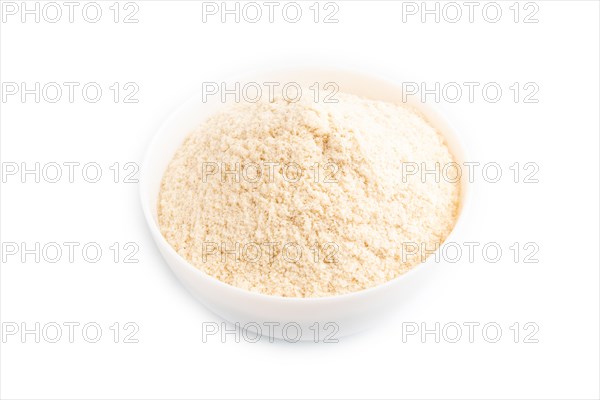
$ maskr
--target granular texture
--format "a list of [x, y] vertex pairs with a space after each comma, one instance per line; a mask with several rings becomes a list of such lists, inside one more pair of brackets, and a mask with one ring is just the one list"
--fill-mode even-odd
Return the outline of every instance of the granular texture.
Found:
[[194, 266], [223, 282], [252, 291], [288, 297], [312, 297], [336, 295], [372, 287], [397, 277], [422, 261], [422, 252], [414, 252], [415, 244], [429, 250], [441, 245], [454, 226], [459, 206], [459, 184], [450, 180], [411, 172], [416, 165], [420, 171], [455, 162], [442, 137], [420, 114], [405, 106], [338, 93], [338, 103], [320, 103], [304, 100], [293, 103], [282, 99], [230, 105], [208, 119], [185, 139], [165, 172], [159, 195], [158, 215], [161, 232], [173, 248]]

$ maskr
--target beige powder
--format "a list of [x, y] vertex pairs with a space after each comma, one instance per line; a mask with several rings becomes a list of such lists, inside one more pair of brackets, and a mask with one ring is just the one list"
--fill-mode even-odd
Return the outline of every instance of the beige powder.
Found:
[[430, 249], [442, 243], [453, 228], [458, 211], [459, 185], [443, 179], [438, 182], [431, 176], [402, 174], [402, 163], [424, 164], [431, 169], [438, 163], [443, 166], [454, 161], [441, 136], [418, 114], [407, 107], [339, 93], [337, 103], [315, 103], [307, 100], [291, 103], [281, 99], [269, 102], [235, 104], [212, 116], [187, 138], [166, 170], [160, 190], [158, 215], [161, 232], [173, 248], [193, 265], [219, 280], [241, 288], [272, 295], [303, 297], [335, 295], [365, 289], [395, 278], [423, 260], [421, 255], [406, 251], [406, 243], [415, 243]]

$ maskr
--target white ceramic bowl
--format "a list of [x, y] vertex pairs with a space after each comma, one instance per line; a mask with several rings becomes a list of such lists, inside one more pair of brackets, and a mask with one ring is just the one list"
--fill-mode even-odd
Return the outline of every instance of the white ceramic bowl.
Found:
[[[433, 256], [408, 272], [384, 284], [358, 292], [336, 296], [317, 298], [289, 298], [265, 295], [244, 290], [219, 281], [191, 265], [170, 246], [160, 232], [157, 217], [157, 204], [160, 184], [163, 174], [174, 154], [185, 138], [207, 117], [223, 106], [218, 96], [212, 96], [208, 102], [203, 101], [202, 94], [198, 94], [175, 111], [160, 128], [149, 147], [141, 170], [140, 181], [141, 200], [144, 214], [155, 242], [167, 263], [178, 278], [190, 292], [208, 308], [225, 319], [250, 331], [290, 341], [301, 340], [324, 340], [329, 334], [336, 338], [368, 328], [373, 319], [392, 309], [412, 295], [438, 268]], [[227, 87], [233, 87], [233, 82], [296, 82], [303, 84], [334, 82], [339, 85], [340, 91], [391, 102], [403, 102], [401, 85], [383, 79], [345, 70], [313, 68], [294, 68], [257, 74], [241, 79], [230, 80]], [[428, 120], [445, 138], [456, 161], [461, 164], [465, 159], [464, 149], [451, 125], [429, 105], [407, 101], [422, 112]], [[469, 190], [467, 179], [463, 173], [461, 184], [461, 211], [456, 225], [447, 242], [456, 236], [464, 220], [464, 212], [468, 202]]]

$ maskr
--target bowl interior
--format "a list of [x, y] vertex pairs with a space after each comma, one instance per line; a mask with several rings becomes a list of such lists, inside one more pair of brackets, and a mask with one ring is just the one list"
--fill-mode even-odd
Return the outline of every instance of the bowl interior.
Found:
[[[224, 105], [218, 96], [212, 96], [205, 100], [200, 92], [184, 104], [171, 115], [160, 128], [150, 145], [143, 164], [140, 177], [140, 189], [143, 209], [154, 237], [159, 239], [163, 246], [169, 246], [160, 233], [157, 213], [158, 197], [163, 174], [175, 153], [185, 139], [198, 125]], [[403, 103], [403, 92], [400, 84], [354, 72], [341, 70], [314, 68], [294, 68], [262, 73], [227, 81], [227, 88], [233, 87], [234, 82], [257, 82], [260, 86], [264, 82], [276, 82], [280, 83], [295, 82], [305, 87], [318, 83], [320, 87], [329, 82], [333, 82], [338, 85], [340, 91], [373, 99], [397, 103]], [[457, 163], [462, 166], [465, 159], [464, 149], [450, 123], [431, 106], [410, 98], [405, 103], [419, 110], [446, 140], [447, 144]], [[461, 194], [459, 214], [452, 236], [462, 218], [469, 195], [468, 179], [463, 172], [461, 179]]]

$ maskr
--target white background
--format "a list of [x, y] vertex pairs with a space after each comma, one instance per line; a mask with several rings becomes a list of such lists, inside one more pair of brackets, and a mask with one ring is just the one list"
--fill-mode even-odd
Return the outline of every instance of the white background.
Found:
[[[99, 343], [87, 343], [77, 329], [74, 344], [64, 337], [58, 343], [36, 342], [34, 336], [7, 335], [1, 345], [0, 397], [5, 398], [157, 398], [251, 397], [552, 398], [599, 398], [599, 266], [598, 251], [599, 49], [599, 4], [595, 2], [538, 1], [537, 23], [513, 22], [512, 2], [500, 2], [503, 13], [499, 23], [485, 22], [479, 5], [470, 24], [466, 15], [457, 23], [421, 21], [418, 14], [402, 22], [402, 2], [338, 2], [337, 24], [313, 23], [308, 3], [302, 3], [305, 14], [299, 24], [288, 23], [276, 12], [275, 23], [220, 23], [216, 16], [203, 23], [201, 1], [138, 1], [137, 24], [113, 23], [110, 2], [102, 2], [103, 16], [99, 23], [87, 23], [76, 8], [75, 22], [35, 23], [32, 16], [23, 24], [18, 16], [7, 16], [1, 27], [0, 75], [3, 82], [97, 82], [105, 89], [101, 101], [91, 104], [78, 97], [71, 103], [64, 99], [55, 104], [12, 96], [1, 104], [1, 162], [97, 162], [104, 168], [102, 181], [90, 185], [77, 174], [75, 183], [20, 182], [19, 175], [10, 177], [2, 185], [1, 233], [3, 242], [98, 242], [106, 252], [98, 263], [60, 261], [52, 263], [10, 256], [1, 268], [1, 320], [33, 327], [35, 323], [96, 322], [104, 329]], [[151, 137], [170, 112], [199, 89], [203, 81], [218, 81], [254, 68], [295, 63], [344, 66], [400, 80], [420, 82], [497, 82], [504, 90], [501, 100], [492, 104], [478, 96], [472, 104], [465, 98], [454, 104], [441, 100], [440, 108], [456, 122], [473, 161], [501, 163], [505, 175], [498, 184], [477, 180], [465, 241], [497, 241], [507, 251], [499, 263], [446, 263], [440, 274], [409, 303], [398, 307], [396, 314], [365, 332], [333, 343], [252, 343], [201, 339], [203, 322], [221, 322], [186, 292], [162, 260], [147, 231], [138, 202], [136, 183], [112, 183], [112, 163], [140, 162]], [[478, 330], [472, 344], [464, 337], [457, 343], [415, 335], [402, 342], [403, 321], [429, 324], [456, 322], [498, 323], [504, 331], [498, 343], [488, 343]], [[539, 164], [538, 184], [514, 183], [508, 166], [515, 162]], [[114, 103], [108, 85], [134, 81], [139, 87], [136, 104]], [[508, 248], [513, 242], [539, 244], [538, 263], [515, 263]], [[114, 262], [108, 246], [115, 242], [139, 244], [138, 263]], [[137, 323], [139, 343], [113, 343], [111, 324]], [[538, 343], [514, 343], [512, 324], [536, 323]], [[513, 102], [512, 83], [537, 83], [536, 103]]]

